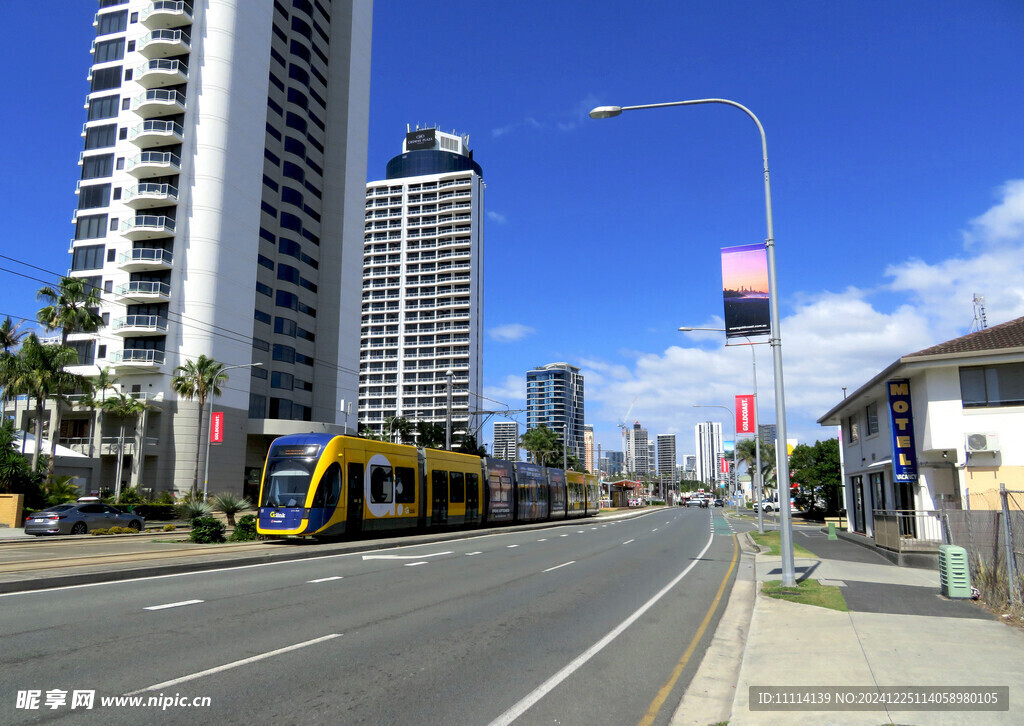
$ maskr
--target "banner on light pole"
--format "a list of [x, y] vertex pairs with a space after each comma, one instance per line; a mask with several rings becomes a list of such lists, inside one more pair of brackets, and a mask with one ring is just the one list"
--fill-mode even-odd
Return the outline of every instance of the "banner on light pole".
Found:
[[751, 435], [755, 434], [757, 425], [754, 402], [754, 395], [749, 394], [735, 396], [736, 431], [737, 435]]
[[224, 412], [212, 412], [210, 426], [210, 443], [215, 444], [223, 443], [224, 439], [224, 431], [223, 427], [224, 419]]
[[725, 326], [727, 338], [766, 335], [771, 333], [767, 256], [764, 243], [725, 248], [721, 250]]

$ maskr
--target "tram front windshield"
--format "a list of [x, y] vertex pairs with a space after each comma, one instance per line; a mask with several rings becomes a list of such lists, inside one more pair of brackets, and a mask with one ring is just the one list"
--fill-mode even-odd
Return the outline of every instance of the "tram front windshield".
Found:
[[309, 462], [295, 459], [270, 461], [264, 483], [261, 507], [303, 507], [310, 485], [315, 460]]

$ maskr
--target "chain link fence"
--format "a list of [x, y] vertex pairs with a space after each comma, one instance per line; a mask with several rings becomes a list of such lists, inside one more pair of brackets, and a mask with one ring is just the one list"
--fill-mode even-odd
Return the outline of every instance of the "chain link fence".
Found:
[[966, 548], [968, 555], [972, 583], [980, 592], [982, 599], [997, 607], [1007, 607], [1019, 614], [1024, 610], [1024, 584], [1021, 577], [1024, 572], [1024, 491], [1008, 490], [1001, 484], [1000, 489], [970, 494], [969, 509], [943, 511], [943, 518], [947, 542]]

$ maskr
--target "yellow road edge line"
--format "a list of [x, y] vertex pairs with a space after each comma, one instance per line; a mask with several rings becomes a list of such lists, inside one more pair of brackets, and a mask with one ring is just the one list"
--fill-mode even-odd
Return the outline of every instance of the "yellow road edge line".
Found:
[[731, 563], [719, 587], [716, 595], [712, 603], [691, 642], [674, 669], [669, 679], [659, 691], [638, 726], [651, 726], [685, 668], [695, 649], [702, 638], [720, 602], [727, 583], [736, 565], [739, 548], [737, 537], [733, 534], [734, 551]]

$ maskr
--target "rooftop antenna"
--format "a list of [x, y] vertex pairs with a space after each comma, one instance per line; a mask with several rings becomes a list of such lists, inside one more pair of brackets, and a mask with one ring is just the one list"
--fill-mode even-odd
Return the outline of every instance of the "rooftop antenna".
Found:
[[988, 327], [984, 303], [984, 297], [977, 294], [973, 294], [974, 317], [971, 329], [971, 333], [986, 329]]

